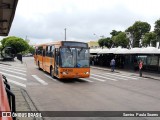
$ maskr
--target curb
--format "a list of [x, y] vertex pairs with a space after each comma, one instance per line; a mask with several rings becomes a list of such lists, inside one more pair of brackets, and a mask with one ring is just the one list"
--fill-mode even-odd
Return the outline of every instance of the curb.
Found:
[[[23, 96], [31, 111], [35, 111], [39, 112], [39, 111], [35, 104], [31, 98], [26, 90], [21, 88], [21, 90], [22, 96]], [[33, 118], [33, 120], [44, 120], [43, 115], [42, 118]]]

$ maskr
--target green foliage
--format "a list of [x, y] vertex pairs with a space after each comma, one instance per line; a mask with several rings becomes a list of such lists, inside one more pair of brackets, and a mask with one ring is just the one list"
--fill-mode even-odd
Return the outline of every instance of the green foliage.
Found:
[[117, 35], [121, 32], [123, 31], [119, 31], [113, 30], [112, 31], [110, 34], [112, 35], [112, 37]]
[[25, 51], [29, 48], [29, 44], [24, 40], [21, 38], [16, 37], [14, 36], [10, 36], [12, 37], [3, 38], [5, 39], [1, 40], [2, 46], [5, 47], [11, 47], [16, 51], [14, 52], [19, 53]]
[[136, 21], [135, 23], [126, 30], [126, 32], [131, 32], [129, 33], [133, 34], [134, 39], [133, 43], [133, 47], [139, 47], [139, 42], [142, 37], [144, 34], [149, 32], [151, 28], [150, 24], [149, 24], [146, 22]]
[[145, 48], [146, 47], [150, 45], [151, 42], [152, 46], [156, 47], [156, 41], [157, 43], [156, 37], [156, 33], [152, 32], [148, 32], [150, 33], [146, 33], [143, 38], [142, 40], [142, 44]]
[[1, 40], [2, 48], [3, 48], [7, 39], [8, 38], [4, 38]]
[[29, 53], [30, 53], [34, 54], [35, 50], [36, 49], [32, 46], [29, 46]]
[[112, 37], [112, 38], [114, 45], [114, 46], [119, 47], [117, 46], [121, 46], [125, 48], [128, 46], [129, 42], [129, 40], [126, 36], [125, 32], [119, 32], [117, 35]]
[[100, 39], [98, 41], [99, 46], [103, 48], [104, 46], [104, 38]]
[[111, 38], [109, 37], [108, 37], [104, 39], [104, 46], [108, 48], [111, 48], [113, 43]]
[[99, 46], [103, 48], [104, 46], [108, 48], [111, 48], [113, 42], [112, 42], [111, 38], [107, 37], [108, 38], [103, 38], [99, 40], [98, 41]]
[[29, 46], [29, 48], [25, 51], [22, 52], [22, 55], [25, 55], [29, 53], [34, 54], [35, 52], [35, 48], [33, 46]]
[[155, 22], [154, 31], [156, 33], [158, 41], [160, 41], [160, 19]]
[[0, 46], [0, 51], [1, 51], [3, 47], [2, 46], [1, 44]]

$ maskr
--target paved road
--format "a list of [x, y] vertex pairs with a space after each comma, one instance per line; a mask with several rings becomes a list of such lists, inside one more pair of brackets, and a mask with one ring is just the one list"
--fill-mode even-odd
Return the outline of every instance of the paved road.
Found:
[[[6, 68], [4, 69], [0, 69], [0, 72], [6, 75], [12, 84], [14, 84], [18, 87], [24, 88], [28, 93], [28, 94], [39, 111], [160, 111], [160, 93], [159, 95], [160, 87], [160, 81], [147, 78], [141, 78], [132, 74], [125, 72], [121, 73], [117, 73], [113, 72], [100, 70], [96, 69], [91, 69], [91, 77], [86, 79], [62, 80], [64, 81], [51, 78], [48, 74], [42, 71], [38, 70], [37, 66], [35, 66], [33, 58], [28, 57], [24, 59], [24, 64], [20, 66], [12, 64], [12, 66], [0, 64], [0, 68]], [[72, 119], [75, 120], [74, 118], [45, 118], [49, 120], [54, 119], [59, 120], [63, 119], [68, 120]], [[89, 118], [77, 118], [75, 119], [83, 119], [88, 120], [93, 119], [97, 120], [106, 118], [93, 118], [87, 117]], [[140, 120], [138, 119], [150, 120], [151, 118], [144, 118], [125, 118], [128, 119]], [[114, 120], [115, 118], [108, 118], [107, 119]], [[126, 119], [124, 118], [117, 118], [118, 119]], [[158, 118], [152, 118], [156, 120]]]

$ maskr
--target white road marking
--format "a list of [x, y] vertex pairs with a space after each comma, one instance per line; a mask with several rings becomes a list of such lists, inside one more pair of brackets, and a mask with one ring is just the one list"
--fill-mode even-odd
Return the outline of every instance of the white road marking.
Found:
[[[110, 77], [115, 76], [126, 78], [133, 79], [138, 79], [136, 78], [131, 77], [127, 76], [119, 75], [112, 73], [114, 74], [110, 73], [105, 73], [105, 74], [112, 75], [112, 76]], [[98, 73], [96, 74], [103, 75], [104, 75], [104, 74]]]
[[23, 80], [28, 80], [25, 78], [21, 77], [14, 75], [13, 75], [3, 72], [0, 71], [0, 73], [5, 75], [17, 78]]
[[26, 68], [23, 68], [19, 66], [20, 67], [7, 65], [0, 64], [0, 66], [10, 68], [18, 69], [22, 70], [26, 70]]
[[44, 81], [36, 75], [32, 75], [32, 77], [33, 77], [39, 82], [44, 85], [48, 85], [48, 83]]
[[15, 85], [21, 86], [26, 88], [26, 85], [18, 82], [16, 81], [12, 81], [14, 80], [7, 79], [10, 83], [17, 84]]
[[23, 73], [22, 73], [9, 70], [3, 69], [1, 70], [4, 71], [5, 71], [18, 74], [25, 76], [27, 75]]
[[114, 79], [119, 79], [116, 81], [121, 80], [130, 80], [128, 79], [127, 79], [119, 77], [117, 78], [117, 77], [113, 75], [114, 76], [102, 74], [98, 73], [98, 75], [106, 76], [107, 78], [105, 79], [110, 79], [108, 78]]
[[27, 71], [17, 69], [6, 67], [4, 67], [0, 66], [0, 68], [7, 69], [9, 69], [22, 72], [26, 72]]
[[[121, 75], [122, 76], [127, 77], [131, 77], [131, 78], [136, 80], [140, 77], [136, 76], [131, 76], [131, 74], [127, 75], [122, 74]], [[118, 74], [119, 76], [120, 74], [115, 73], [117, 74], [117, 76]], [[127, 74], [127, 73], [126, 72], [126, 74]]]
[[94, 82], [85, 78], [82, 78], [80, 79], [88, 82]]
[[94, 77], [89, 77], [98, 81], [105, 82], [106, 80], [99, 79]]
[[108, 78], [101, 76], [93, 74], [91, 74], [91, 75], [99, 77], [110, 80], [114, 81], [118, 81], [118, 80], [110, 78]]
[[[141, 77], [137, 76], [132, 75], [134, 74], [130, 74], [126, 77], [131, 77], [133, 79], [134, 78], [136, 80], [140, 79], [138, 78], [145, 79], [150, 79], [148, 78]], [[122, 75], [121, 73], [121, 76], [126, 76], [124, 73], [124, 71]], [[117, 72], [116, 74], [118, 74]], [[127, 72], [126, 74], [128, 74]]]
[[44, 73], [45, 76], [52, 80], [57, 82], [57, 80], [56, 80], [50, 76], [45, 74]]

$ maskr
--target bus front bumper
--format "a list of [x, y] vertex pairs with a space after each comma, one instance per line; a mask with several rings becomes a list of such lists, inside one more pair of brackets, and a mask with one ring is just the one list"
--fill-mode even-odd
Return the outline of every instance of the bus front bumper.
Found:
[[59, 78], [63, 78], [61, 79], [66, 78], [88, 78], [90, 75], [90, 68], [62, 68], [58, 70], [60, 71]]

